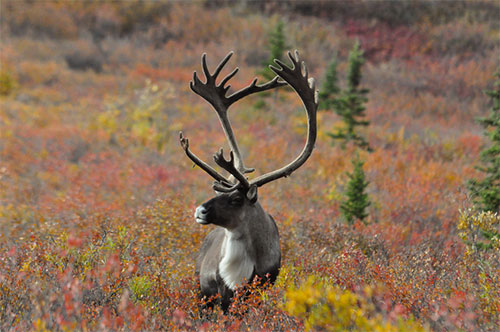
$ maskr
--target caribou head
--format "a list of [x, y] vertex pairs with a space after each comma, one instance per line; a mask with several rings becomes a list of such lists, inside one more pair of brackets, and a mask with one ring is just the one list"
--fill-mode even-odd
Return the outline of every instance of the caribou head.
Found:
[[[277, 277], [281, 263], [281, 255], [278, 229], [272, 217], [266, 213], [258, 201], [258, 188], [270, 182], [289, 175], [300, 167], [310, 156], [314, 147], [317, 132], [316, 115], [318, 102], [313, 78], [309, 78], [305, 64], [299, 60], [298, 52], [288, 54], [292, 66], [288, 66], [279, 60], [275, 60], [276, 66], [269, 66], [277, 76], [267, 83], [258, 85], [256, 79], [248, 86], [228, 96], [226, 95], [230, 87], [225, 85], [238, 71], [237, 67], [217, 84], [216, 80], [222, 69], [232, 56], [232, 51], [220, 63], [212, 74], [208, 69], [205, 53], [202, 57], [202, 67], [206, 82], [202, 82], [194, 71], [193, 79], [190, 83], [191, 89], [212, 105], [218, 116], [230, 148], [229, 158], [225, 157], [222, 149], [215, 153], [214, 158], [215, 163], [230, 174], [227, 178], [193, 154], [189, 147], [189, 140], [180, 133], [180, 143], [186, 154], [194, 163], [216, 180], [212, 188], [216, 191], [216, 196], [199, 206], [194, 215], [199, 224], [212, 224], [218, 226], [208, 234], [203, 243], [197, 260], [195, 272], [199, 280], [202, 295], [207, 298], [220, 296], [222, 309], [226, 311], [230, 303], [235, 288], [251, 281], [257, 276], [272, 283]], [[300, 155], [286, 166], [249, 180], [245, 174], [253, 172], [254, 168], [247, 168], [244, 164], [227, 113], [230, 106], [242, 98], [251, 94], [279, 87], [289, 85], [295, 90], [303, 102], [307, 116], [308, 130], [306, 143]]]

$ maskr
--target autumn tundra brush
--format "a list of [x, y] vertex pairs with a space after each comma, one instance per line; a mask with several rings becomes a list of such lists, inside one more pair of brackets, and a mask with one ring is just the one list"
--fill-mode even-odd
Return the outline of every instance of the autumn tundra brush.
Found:
[[[202, 68], [207, 81], [203, 83], [194, 71], [193, 79], [190, 83], [191, 89], [212, 105], [218, 116], [230, 148], [229, 161], [224, 156], [222, 148], [214, 155], [215, 163], [231, 175], [226, 178], [191, 152], [187, 138], [180, 132], [180, 142], [187, 156], [197, 165], [217, 181], [212, 185], [217, 195], [196, 208], [195, 217], [199, 224], [212, 224], [218, 226], [204, 239], [196, 264], [195, 274], [199, 279], [202, 296], [207, 300], [217, 298], [223, 310], [227, 311], [236, 288], [254, 280], [255, 276], [264, 282], [273, 283], [277, 278], [281, 264], [281, 253], [278, 229], [272, 216], [266, 213], [258, 201], [257, 189], [267, 183], [288, 176], [302, 165], [311, 155], [317, 136], [316, 114], [318, 102], [313, 78], [309, 78], [305, 64], [299, 60], [298, 52], [288, 54], [292, 64], [291, 68], [278, 60], [274, 60], [278, 67], [269, 66], [277, 76], [265, 84], [257, 85], [257, 78], [248, 86], [226, 97], [230, 86], [224, 86], [238, 71], [237, 67], [217, 85], [217, 76], [233, 54], [231, 51], [220, 63], [211, 75], [206, 62], [206, 54], [202, 55]], [[228, 108], [239, 100], [251, 94], [283, 86], [288, 84], [295, 90], [303, 102], [308, 120], [308, 131], [306, 143], [300, 155], [286, 166], [250, 180], [244, 175], [255, 170], [245, 166], [228, 117]]]

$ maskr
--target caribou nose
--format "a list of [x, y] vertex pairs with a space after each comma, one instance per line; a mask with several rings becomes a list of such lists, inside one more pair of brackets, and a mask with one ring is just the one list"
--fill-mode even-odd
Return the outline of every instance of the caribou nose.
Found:
[[202, 224], [207, 224], [208, 222], [208, 220], [207, 219], [209, 210], [202, 205], [201, 205], [196, 208], [195, 215], [194, 214], [197, 223]]

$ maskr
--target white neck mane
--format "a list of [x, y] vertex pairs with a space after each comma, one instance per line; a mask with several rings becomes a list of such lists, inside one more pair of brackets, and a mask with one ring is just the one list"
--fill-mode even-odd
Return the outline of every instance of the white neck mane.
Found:
[[247, 249], [246, 239], [238, 232], [226, 230], [226, 236], [222, 248], [222, 255], [223, 257], [219, 264], [219, 272], [228, 288], [232, 290], [248, 281], [252, 275], [254, 269], [255, 263], [251, 257]]

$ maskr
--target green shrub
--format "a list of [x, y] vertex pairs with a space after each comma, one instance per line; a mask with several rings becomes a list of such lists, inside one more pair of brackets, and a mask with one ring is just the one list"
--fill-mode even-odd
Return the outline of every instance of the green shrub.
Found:
[[0, 70], [0, 95], [5, 96], [6, 96], [12, 93], [12, 92], [17, 86], [18, 85], [16, 80], [9, 72], [2, 70]]
[[135, 300], [140, 301], [145, 300], [150, 294], [151, 289], [153, 284], [151, 280], [149, 280], [148, 276], [138, 276], [129, 280], [128, 283], [129, 288]]

